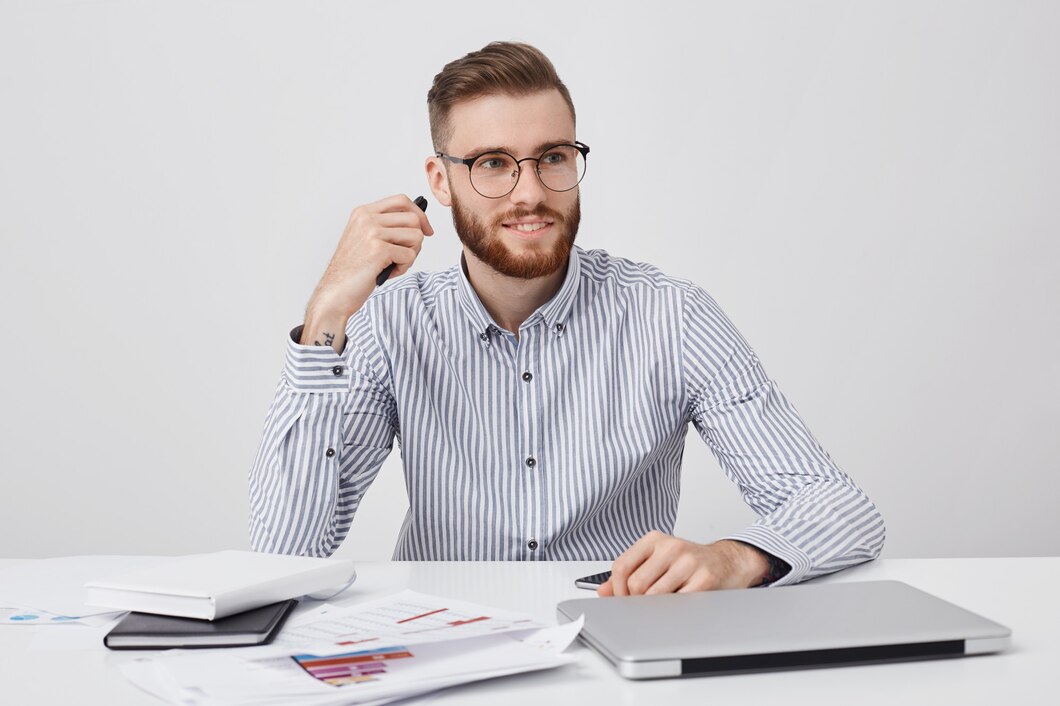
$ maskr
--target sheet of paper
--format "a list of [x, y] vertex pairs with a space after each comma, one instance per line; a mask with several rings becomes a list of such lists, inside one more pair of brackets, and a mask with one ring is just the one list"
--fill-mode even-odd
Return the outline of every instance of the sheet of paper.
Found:
[[[119, 573], [167, 559], [167, 557], [90, 555], [31, 560], [0, 570], [0, 605], [20, 608], [29, 608], [72, 619], [115, 612], [111, 609], [84, 605], [84, 584], [88, 581], [112, 574]], [[2, 623], [12, 622], [5, 619]]]
[[[295, 628], [293, 644], [223, 650], [172, 650], [136, 660], [135, 666], [122, 667], [126, 677], [148, 692], [184, 706], [207, 705], [278, 706], [292, 704], [311, 706], [381, 703], [471, 681], [562, 666], [578, 659], [564, 652], [581, 630], [582, 620], [556, 627], [525, 627], [538, 622], [521, 615], [409, 591], [353, 606], [310, 611]], [[313, 643], [327, 648], [321, 651], [304, 649]], [[367, 643], [346, 638], [371, 636]], [[493, 630], [483, 630], [493, 620]]]
[[[350, 704], [400, 698], [458, 684], [510, 674], [558, 667], [576, 661], [576, 657], [557, 653], [538, 644], [528, 644], [515, 638], [515, 632], [416, 645], [399, 645], [324, 657], [307, 654], [257, 657], [228, 652], [216, 654], [169, 652], [155, 659], [157, 683], [152, 689], [145, 681], [143, 688], [172, 695], [171, 700], [177, 703], [241, 704], [245, 706], [289, 703], [322, 704]], [[546, 630], [571, 630], [565, 626]], [[546, 637], [545, 642], [560, 642]]]
[[391, 642], [417, 644], [545, 627], [542, 623], [524, 615], [407, 590], [396, 594], [346, 607], [323, 606], [286, 624], [273, 643], [283, 647], [312, 647], [312, 652], [319, 655], [353, 650], [363, 645], [371, 646]]
[[96, 626], [113, 624], [115, 618], [122, 616], [124, 612], [115, 612], [96, 615], [79, 617], [55, 614], [50, 612], [32, 608], [0, 607], [0, 624], [28, 626], [55, 625], [67, 625], [71, 624]]

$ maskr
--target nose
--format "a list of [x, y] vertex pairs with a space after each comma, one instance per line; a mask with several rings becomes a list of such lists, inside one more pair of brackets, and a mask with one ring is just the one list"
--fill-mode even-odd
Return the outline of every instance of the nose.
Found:
[[547, 190], [541, 182], [536, 169], [536, 163], [531, 164], [523, 164], [515, 187], [509, 195], [510, 202], [531, 210], [544, 201], [547, 197]]

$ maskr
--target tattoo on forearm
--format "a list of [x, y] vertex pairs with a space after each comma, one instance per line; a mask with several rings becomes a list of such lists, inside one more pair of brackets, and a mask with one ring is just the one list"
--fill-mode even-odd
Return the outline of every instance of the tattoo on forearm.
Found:
[[327, 332], [323, 332], [325, 343], [321, 343], [318, 339], [314, 341], [314, 345], [320, 346], [325, 345], [331, 346], [335, 339], [335, 335]]

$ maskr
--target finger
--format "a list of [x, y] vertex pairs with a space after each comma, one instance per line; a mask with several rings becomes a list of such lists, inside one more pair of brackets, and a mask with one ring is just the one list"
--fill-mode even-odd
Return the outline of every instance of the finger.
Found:
[[373, 202], [364, 205], [363, 208], [370, 213], [380, 213], [399, 210], [410, 210], [409, 207], [418, 211], [419, 209], [407, 195], [403, 194], [395, 194]]
[[644, 594], [671, 569], [670, 561], [658, 553], [654, 554], [641, 564], [627, 579], [626, 584], [630, 595], [639, 595]]
[[717, 586], [711, 585], [709, 578], [698, 573], [694, 573], [673, 593], [684, 594], [693, 594], [702, 590], [709, 590]]
[[627, 584], [628, 577], [653, 553], [655, 545], [663, 535], [655, 535], [655, 533], [648, 533], [640, 538], [634, 544], [615, 560], [611, 570], [612, 574], [610, 579], [615, 596], [629, 595]]
[[608, 597], [614, 595], [613, 587], [610, 579], [609, 579], [599, 586], [598, 587], [597, 592], [598, 596], [603, 597]]
[[418, 253], [409, 248], [394, 246], [396, 249], [388, 255], [395, 266], [389, 275], [388, 280], [401, 276], [411, 270]]
[[401, 211], [390, 211], [377, 214], [372, 219], [377, 225], [388, 228], [394, 228], [398, 227], [419, 230], [421, 225], [419, 219], [415, 214], [408, 211], [403, 210]]
[[417, 256], [417, 251], [413, 248], [397, 245], [387, 244], [384, 251], [386, 258], [389, 258], [389, 262], [396, 264], [398, 270], [404, 269], [407, 270], [414, 262]]
[[675, 592], [680, 593], [684, 593], [697, 592], [711, 590], [716, 590], [720, 588], [720, 583], [715, 575], [709, 571], [705, 570], [700, 570], [692, 573], [682, 586]]
[[407, 212], [416, 215], [420, 228], [425, 235], [433, 235], [434, 231], [424, 211], [419, 208], [413, 201], [403, 194], [399, 194], [394, 196], [386, 198], [369, 205], [374, 213]]
[[408, 247], [416, 246], [422, 243], [424, 236], [422, 232], [416, 228], [379, 228], [374, 235], [377, 239], [383, 242]]
[[666, 571], [649, 587], [644, 591], [645, 595], [654, 595], [672, 593], [676, 592], [687, 584], [689, 578], [693, 575], [694, 571], [683, 562], [677, 562], [670, 565]]

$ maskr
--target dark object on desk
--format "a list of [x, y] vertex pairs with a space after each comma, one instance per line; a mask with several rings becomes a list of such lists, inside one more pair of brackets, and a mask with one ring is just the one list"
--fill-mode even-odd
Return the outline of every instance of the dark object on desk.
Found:
[[212, 621], [197, 619], [131, 612], [116, 625], [104, 638], [104, 645], [112, 649], [212, 648], [262, 645], [271, 642], [287, 617], [298, 601], [293, 598]]
[[586, 616], [579, 638], [611, 662], [621, 676], [633, 679], [715, 675], [954, 657], [1001, 651], [1010, 645], [1011, 629], [898, 581], [868, 581], [864, 582], [816, 583], [759, 589], [739, 589], [676, 594], [579, 599], [563, 601], [556, 607], [562, 623]]
[[575, 587], [594, 590], [607, 581], [611, 576], [611, 570], [579, 578], [575, 580]]
[[[377, 286], [380, 286], [387, 281], [396, 266], [396, 263], [392, 263], [383, 270], [377, 278]], [[418, 196], [413, 202], [423, 211], [426, 211], [428, 203], [426, 199], [422, 196]]]

